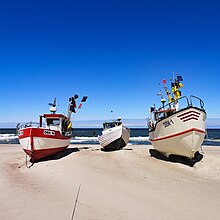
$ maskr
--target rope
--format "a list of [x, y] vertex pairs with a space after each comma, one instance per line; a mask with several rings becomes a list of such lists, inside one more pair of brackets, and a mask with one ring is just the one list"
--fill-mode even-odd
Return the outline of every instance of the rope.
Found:
[[77, 203], [80, 190], [81, 186], [81, 185], [80, 183], [78, 190], [75, 202], [73, 211], [71, 219], [72, 220], [74, 219], [74, 215], [76, 210], [76, 207]]

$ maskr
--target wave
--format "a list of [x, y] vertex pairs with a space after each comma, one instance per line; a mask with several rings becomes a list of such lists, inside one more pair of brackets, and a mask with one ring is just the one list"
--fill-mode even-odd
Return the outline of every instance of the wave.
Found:
[[72, 138], [70, 143], [72, 144], [83, 143], [94, 144], [98, 143], [98, 137], [78, 137], [80, 136]]
[[[83, 137], [77, 136], [73, 138], [72, 139], [70, 143], [73, 144], [81, 144], [79, 143], [87, 144], [85, 143], [90, 144], [96, 144], [100, 143], [98, 141], [98, 137]], [[149, 137], [144, 137], [138, 136], [140, 137], [130, 137], [129, 139], [129, 143], [132, 144], [144, 144], [144, 143], [148, 144], [149, 142]]]
[[220, 139], [205, 139], [203, 143], [203, 145], [212, 146], [220, 146]]
[[[70, 144], [99, 144], [97, 135], [96, 137], [90, 137], [76, 136], [72, 138]], [[0, 134], [0, 144], [19, 144], [19, 142], [17, 134], [9, 134], [5, 133], [7, 134]], [[150, 145], [149, 136], [137, 136], [135, 137], [130, 137], [129, 140], [129, 145]], [[203, 145], [216, 146], [220, 146], [220, 139], [216, 139], [208, 138], [204, 140]]]
[[0, 134], [0, 140], [12, 139], [16, 139], [19, 137], [15, 134]]
[[145, 137], [140, 136], [138, 137], [131, 137], [130, 136], [129, 141], [149, 141], [149, 136]]
[[205, 141], [220, 142], [220, 139], [205, 139]]
[[15, 144], [19, 143], [18, 138], [19, 137], [15, 134], [0, 134], [0, 144]]

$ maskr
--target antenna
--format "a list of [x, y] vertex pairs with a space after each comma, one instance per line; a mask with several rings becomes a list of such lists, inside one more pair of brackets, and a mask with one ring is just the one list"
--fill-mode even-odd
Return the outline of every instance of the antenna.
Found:
[[174, 81], [175, 77], [175, 72], [173, 70], [172, 75], [172, 81]]
[[112, 119], [114, 122], [114, 117], [113, 110], [110, 111]]
[[50, 108], [49, 109], [51, 113], [55, 114], [57, 110], [56, 105], [57, 107], [56, 102], [56, 98], [55, 98], [53, 103], [49, 103]]
[[158, 96], [162, 97], [160, 98], [163, 99], [163, 95], [161, 89], [157, 95]]

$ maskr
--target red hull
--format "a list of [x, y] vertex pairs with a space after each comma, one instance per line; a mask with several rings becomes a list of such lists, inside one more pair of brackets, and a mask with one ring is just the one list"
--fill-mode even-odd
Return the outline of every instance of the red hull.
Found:
[[37, 128], [29, 127], [31, 128], [26, 128], [19, 130], [19, 139], [25, 138], [28, 137], [32, 137], [30, 138], [37, 137], [49, 138], [63, 139], [70, 139], [71, 137], [71, 135], [65, 136], [66, 135], [61, 135], [59, 131], [52, 130], [44, 128]]
[[[26, 128], [19, 130], [19, 139], [20, 143], [22, 146], [25, 153], [30, 156], [32, 162], [35, 162], [45, 157], [55, 154], [64, 150], [69, 146], [69, 140], [71, 139], [71, 135], [63, 135], [58, 131], [47, 129], [42, 128], [38, 128], [28, 127], [30, 128]], [[59, 141], [63, 141], [63, 145], [58, 143], [60, 142]], [[45, 140], [49, 140], [47, 141], [45, 143]], [[43, 140], [42, 142], [40, 141]]]
[[50, 156], [60, 152], [66, 150], [68, 146], [64, 146], [66, 147], [56, 148], [42, 150], [38, 150], [34, 151], [36, 150], [30, 151], [31, 150], [22, 149], [24, 150], [26, 154], [30, 156], [32, 162], [34, 162], [39, 161], [39, 160], [48, 156]]

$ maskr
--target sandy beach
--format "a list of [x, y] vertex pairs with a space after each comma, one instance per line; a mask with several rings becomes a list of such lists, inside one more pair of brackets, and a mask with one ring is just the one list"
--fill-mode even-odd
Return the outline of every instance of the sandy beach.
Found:
[[[69, 220], [74, 219], [81, 220], [94, 219], [94, 220], [131, 219], [219, 219], [220, 213], [219, 203], [220, 199], [220, 147], [203, 146], [204, 155], [201, 161], [197, 163], [192, 167], [183, 164], [160, 160], [150, 156], [148, 151], [153, 146], [141, 145], [129, 145], [120, 151], [110, 152], [102, 152], [99, 145], [71, 145], [66, 151], [51, 158], [34, 164], [29, 168], [26, 167], [26, 157], [20, 145], [2, 144], [0, 147], [0, 187], [1, 191], [0, 210], [0, 219], [8, 220], [9, 219], [23, 220], [28, 219], [38, 219]], [[32, 165], [29, 161], [27, 165]], [[74, 207], [75, 205], [75, 211], [73, 216]], [[78, 192], [78, 200], [76, 200]]]

